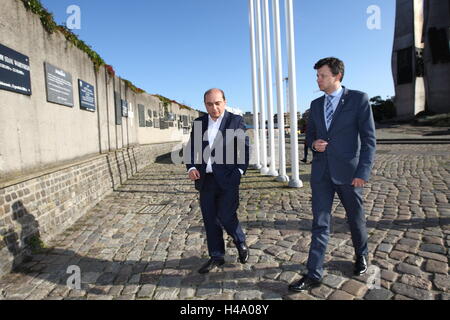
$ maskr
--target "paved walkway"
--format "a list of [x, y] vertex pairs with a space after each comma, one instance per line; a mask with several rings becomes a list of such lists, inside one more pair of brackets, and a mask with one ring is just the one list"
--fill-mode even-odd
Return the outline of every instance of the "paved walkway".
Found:
[[[31, 261], [22, 265], [21, 269], [0, 279], [0, 298], [9, 299], [297, 299], [449, 299], [450, 278], [448, 272], [450, 237], [450, 151], [447, 146], [433, 145], [409, 145], [393, 146], [383, 145], [378, 147], [377, 158], [371, 182], [365, 189], [365, 204], [368, 220], [370, 259], [374, 273], [359, 277], [352, 277], [353, 249], [343, 207], [336, 199], [334, 204], [332, 233], [326, 258], [326, 273], [323, 286], [306, 293], [292, 294], [287, 291], [287, 286], [304, 272], [310, 240], [310, 229], [312, 221], [310, 191], [308, 182], [310, 165], [301, 165], [301, 177], [305, 184], [303, 189], [290, 189], [268, 177], [263, 177], [253, 170], [243, 179], [239, 215], [247, 234], [252, 256], [246, 265], [238, 264], [236, 251], [230, 239], [227, 243], [226, 265], [221, 269], [205, 276], [195, 272], [208, 257], [197, 194], [186, 176], [183, 166], [162, 163], [151, 165], [131, 179], [123, 186], [108, 196], [69, 229], [46, 244], [50, 248], [39, 254], [33, 255]], [[67, 268], [76, 264], [81, 270], [81, 290], [69, 288], [66, 284], [69, 276]]]

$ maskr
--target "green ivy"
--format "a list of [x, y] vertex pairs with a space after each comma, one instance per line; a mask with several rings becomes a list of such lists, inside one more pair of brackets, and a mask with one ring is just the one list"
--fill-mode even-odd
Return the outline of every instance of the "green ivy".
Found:
[[185, 109], [192, 110], [190, 107], [180, 103], [174, 100], [172, 100], [163, 96], [158, 94], [154, 94], [153, 96], [157, 97], [163, 104], [164, 107], [166, 107], [170, 105], [172, 103], [179, 105], [179, 106], [181, 109]]
[[22, 0], [23, 3], [26, 9], [38, 15], [45, 30], [51, 34], [57, 29], [57, 25], [54, 20], [53, 18], [53, 14], [47, 11], [42, 5], [39, 0]]
[[141, 93], [146, 92], [142, 89], [138, 88], [134, 85], [128, 80], [124, 79], [122, 79], [127, 87], [131, 89], [133, 92], [137, 93]]
[[62, 33], [68, 41], [78, 48], [86, 53], [89, 57], [93, 63], [97, 73], [101, 66], [105, 65], [105, 61], [101, 58], [99, 54], [91, 49], [85, 42], [81, 40], [69, 29], [65, 26], [57, 25], [53, 18], [53, 14], [49, 12], [44, 8], [39, 0], [21, 0], [24, 5], [26, 9], [38, 15], [45, 30], [50, 34], [58, 31]]

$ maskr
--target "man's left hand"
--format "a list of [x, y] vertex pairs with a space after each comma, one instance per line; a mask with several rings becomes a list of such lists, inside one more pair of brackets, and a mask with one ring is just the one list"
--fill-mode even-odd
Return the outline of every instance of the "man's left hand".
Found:
[[352, 182], [352, 186], [357, 187], [364, 187], [364, 186], [366, 182], [365, 180], [358, 178], [354, 178]]

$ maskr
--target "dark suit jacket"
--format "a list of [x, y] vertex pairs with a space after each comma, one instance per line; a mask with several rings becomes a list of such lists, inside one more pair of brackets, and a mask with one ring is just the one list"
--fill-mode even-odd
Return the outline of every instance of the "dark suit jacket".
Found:
[[306, 141], [307, 145], [311, 148], [314, 141], [321, 138], [329, 143], [325, 152], [321, 153], [313, 151], [313, 157], [311, 179], [311, 183], [320, 181], [327, 167], [328, 168], [334, 184], [350, 184], [354, 178], [359, 178], [367, 181], [369, 180], [375, 156], [376, 147], [375, 126], [372, 112], [369, 102], [367, 94], [359, 91], [349, 90], [344, 87], [344, 91], [331, 123], [329, 130], [327, 132], [324, 116], [324, 96], [314, 100], [311, 104]]
[[[219, 185], [223, 188], [237, 187], [240, 183], [241, 177], [240, 169], [245, 173], [249, 164], [249, 140], [245, 133], [245, 123], [243, 117], [225, 111], [223, 119], [215, 140], [212, 146], [209, 145], [207, 133], [209, 117], [208, 114], [198, 118], [194, 121], [190, 139], [185, 149], [185, 155], [190, 155], [190, 159], [185, 157], [185, 161], [187, 169], [194, 167], [200, 172], [200, 179], [195, 182], [195, 188], [200, 191], [204, 182], [209, 154], [213, 158], [212, 167], [214, 176]], [[202, 141], [198, 141], [199, 137]]]

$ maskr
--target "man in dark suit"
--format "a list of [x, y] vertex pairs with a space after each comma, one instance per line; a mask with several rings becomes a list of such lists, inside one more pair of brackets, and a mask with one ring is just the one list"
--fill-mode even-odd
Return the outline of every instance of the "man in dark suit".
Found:
[[248, 138], [245, 134], [245, 125], [243, 117], [225, 111], [226, 103], [224, 92], [219, 89], [209, 89], [204, 96], [204, 101], [208, 114], [195, 120], [189, 143], [184, 154], [191, 157], [185, 160], [190, 180], [195, 181], [195, 187], [200, 193], [200, 205], [206, 232], [208, 248], [210, 259], [199, 269], [199, 273], [207, 273], [213, 269], [224, 264], [225, 247], [222, 226], [231, 237], [238, 251], [239, 259], [242, 264], [247, 262], [249, 255], [249, 250], [246, 244], [246, 238], [238, 219], [236, 211], [239, 205], [239, 188], [241, 177], [246, 172], [249, 162], [249, 147]]
[[317, 71], [317, 80], [320, 90], [326, 94], [311, 103], [306, 142], [313, 151], [313, 158], [311, 176], [313, 223], [312, 230], [312, 237], [307, 265], [308, 273], [300, 280], [288, 286], [291, 291], [301, 291], [320, 286], [323, 275], [323, 263], [329, 236], [332, 204], [336, 192], [346, 211], [347, 220], [350, 227], [352, 242], [355, 249], [356, 259], [354, 266], [354, 275], [363, 275], [368, 269], [368, 256], [367, 235], [365, 215], [363, 208], [363, 188], [369, 179], [375, 156], [376, 145], [375, 128], [373, 117], [367, 94], [358, 91], [350, 90], [341, 86], [344, 75], [344, 63], [336, 58], [325, 58], [316, 63], [314, 67]]

